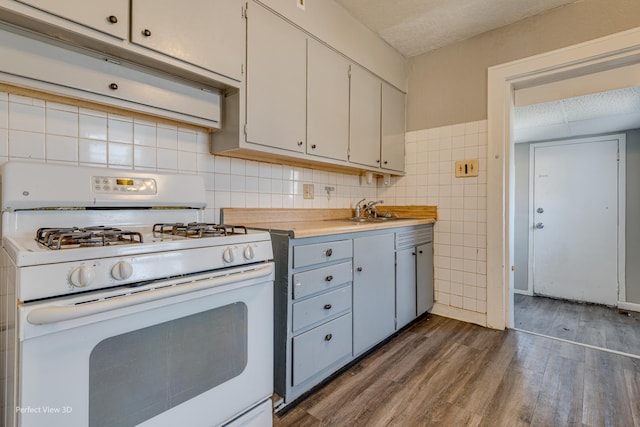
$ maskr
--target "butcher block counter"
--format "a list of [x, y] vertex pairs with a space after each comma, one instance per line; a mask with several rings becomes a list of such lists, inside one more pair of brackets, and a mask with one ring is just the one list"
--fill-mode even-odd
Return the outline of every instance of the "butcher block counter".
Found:
[[251, 228], [272, 231], [280, 231], [287, 232], [294, 238], [312, 237], [356, 232], [377, 230], [434, 223], [437, 219], [437, 210], [435, 206], [398, 206], [380, 205], [377, 212], [382, 216], [388, 211], [394, 218], [356, 222], [350, 219], [354, 217], [354, 210], [349, 208], [339, 209], [288, 209], [266, 208], [262, 209], [240, 208], [222, 208], [220, 222], [226, 224], [241, 224]]

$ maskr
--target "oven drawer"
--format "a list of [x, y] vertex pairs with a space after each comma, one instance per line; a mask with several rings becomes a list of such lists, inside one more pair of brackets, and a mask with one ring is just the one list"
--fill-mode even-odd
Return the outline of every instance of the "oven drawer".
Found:
[[351, 310], [352, 302], [352, 293], [351, 286], [347, 286], [342, 288], [327, 292], [317, 296], [293, 304], [292, 314], [293, 324], [293, 331], [295, 332], [319, 322], [329, 319], [343, 312]]
[[351, 357], [352, 349], [352, 317], [349, 313], [334, 320], [328, 322], [298, 336], [293, 338], [293, 369], [292, 382], [294, 386], [302, 383], [344, 357]]
[[293, 267], [296, 268], [347, 258], [352, 258], [352, 240], [341, 240], [336, 241], [321, 243], [296, 246], [293, 249]]
[[293, 274], [293, 298], [298, 299], [319, 292], [333, 288], [352, 281], [352, 261], [342, 263], [333, 265], [299, 273]]

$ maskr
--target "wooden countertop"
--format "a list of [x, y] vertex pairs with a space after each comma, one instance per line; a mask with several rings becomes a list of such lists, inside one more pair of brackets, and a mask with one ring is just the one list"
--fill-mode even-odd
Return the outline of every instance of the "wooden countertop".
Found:
[[434, 223], [437, 218], [437, 210], [435, 206], [381, 206], [379, 213], [390, 212], [398, 215], [401, 219], [381, 221], [356, 222], [347, 219], [353, 217], [353, 210], [349, 209], [249, 209], [227, 208], [221, 209], [221, 222], [228, 224], [240, 224], [249, 227], [263, 230], [289, 232], [294, 238], [312, 237], [328, 235], [385, 229]]

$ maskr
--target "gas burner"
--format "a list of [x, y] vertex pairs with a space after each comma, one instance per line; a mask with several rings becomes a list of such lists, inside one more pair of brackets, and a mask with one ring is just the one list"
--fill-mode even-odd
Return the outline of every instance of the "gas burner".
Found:
[[41, 228], [37, 230], [36, 237], [36, 241], [49, 248], [55, 250], [72, 248], [120, 245], [134, 244], [143, 242], [141, 233], [118, 229], [119, 228], [100, 226], [92, 226], [81, 228], [77, 227], [67, 228]]
[[212, 237], [216, 237], [240, 234], [247, 234], [247, 229], [243, 226], [236, 226], [220, 224], [204, 223], [192, 222], [187, 224], [181, 223], [165, 223], [155, 224], [153, 227], [154, 234], [166, 234], [193, 238]]

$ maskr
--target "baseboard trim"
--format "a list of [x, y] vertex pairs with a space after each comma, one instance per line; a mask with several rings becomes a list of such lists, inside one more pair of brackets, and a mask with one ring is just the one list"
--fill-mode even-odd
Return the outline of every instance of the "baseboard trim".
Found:
[[619, 300], [618, 305], [618, 309], [627, 310], [629, 311], [640, 312], [640, 304], [634, 303], [624, 302], [620, 302]]
[[479, 325], [485, 327], [487, 326], [486, 314], [474, 312], [446, 305], [440, 304], [436, 302], [432, 308], [431, 313], [437, 315]]

